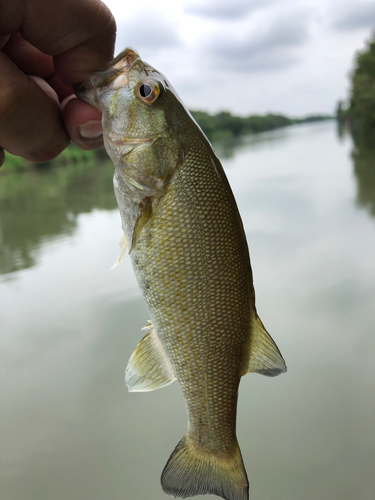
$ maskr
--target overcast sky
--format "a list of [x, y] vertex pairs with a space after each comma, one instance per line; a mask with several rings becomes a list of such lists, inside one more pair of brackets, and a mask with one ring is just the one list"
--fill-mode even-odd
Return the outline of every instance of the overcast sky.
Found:
[[375, 0], [157, 0], [128, 1], [124, 0], [104, 0], [114, 14], [118, 26], [117, 53], [127, 46], [135, 48], [144, 60], [165, 74], [190, 109], [200, 109], [210, 111], [229, 110], [237, 114], [279, 112], [295, 116], [317, 113], [332, 113], [338, 99], [347, 97], [349, 83], [348, 76], [353, 66], [354, 55], [357, 50], [362, 49], [375, 26]]

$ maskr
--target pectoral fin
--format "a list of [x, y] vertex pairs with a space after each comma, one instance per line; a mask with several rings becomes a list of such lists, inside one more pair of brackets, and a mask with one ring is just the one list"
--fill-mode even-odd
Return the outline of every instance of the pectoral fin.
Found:
[[262, 322], [258, 316], [256, 316], [253, 321], [252, 327], [250, 349], [250, 358], [246, 373], [255, 372], [268, 376], [276, 376], [287, 371], [287, 368], [284, 360], [277, 346], [265, 328]]
[[149, 331], [140, 342], [131, 357], [126, 368], [125, 375], [125, 380], [130, 392], [145, 392], [154, 390], [171, 384], [176, 378], [171, 365], [163, 348], [152, 324], [149, 322], [145, 329]]
[[127, 247], [127, 242], [125, 234], [123, 234], [119, 244], [121, 250], [117, 260], [116, 261], [112, 267], [111, 270], [113, 269], [122, 263], [124, 258]]
[[129, 255], [133, 251], [136, 245], [143, 228], [150, 218], [152, 214], [152, 206], [150, 198], [146, 198], [144, 204], [139, 207], [139, 214], [135, 224], [132, 239], [130, 250], [129, 251]]

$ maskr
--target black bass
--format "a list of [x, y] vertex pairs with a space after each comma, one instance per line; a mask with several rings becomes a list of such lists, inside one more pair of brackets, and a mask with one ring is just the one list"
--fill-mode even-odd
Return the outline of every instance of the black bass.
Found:
[[166, 78], [147, 63], [133, 50], [128, 47], [105, 68], [91, 75], [88, 81], [76, 89], [77, 95], [102, 111], [105, 147], [115, 166], [114, 185], [125, 236], [122, 247], [122, 255], [128, 242], [130, 258], [151, 317], [146, 334], [129, 360], [125, 378], [130, 391], [152, 391], [178, 380], [185, 400], [188, 416], [188, 430], [173, 452], [161, 476], [161, 483], [165, 493], [182, 498], [203, 494], [215, 494], [229, 500], [248, 500], [248, 481], [236, 435], [236, 419], [238, 388], [241, 377], [251, 371], [272, 377], [286, 371], [286, 365], [276, 345], [265, 329], [256, 311], [252, 274], [246, 237], [234, 197], [221, 165], [208, 141]]

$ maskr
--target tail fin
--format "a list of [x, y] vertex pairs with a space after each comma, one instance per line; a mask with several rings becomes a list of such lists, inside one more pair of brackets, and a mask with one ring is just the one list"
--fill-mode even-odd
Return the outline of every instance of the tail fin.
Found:
[[214, 494], [228, 500], [248, 500], [249, 496], [248, 480], [239, 447], [235, 457], [224, 458], [213, 455], [195, 446], [186, 433], [170, 457], [162, 473], [161, 482], [164, 492], [175, 497], [183, 498], [207, 494]]

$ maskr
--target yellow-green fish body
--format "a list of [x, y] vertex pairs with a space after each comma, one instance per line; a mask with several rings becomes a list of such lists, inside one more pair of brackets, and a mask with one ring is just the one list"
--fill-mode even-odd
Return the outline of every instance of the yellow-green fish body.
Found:
[[286, 371], [285, 363], [279, 351], [257, 316], [249, 255], [245, 234], [235, 200], [221, 165], [205, 136], [190, 115], [165, 77], [141, 60], [135, 51], [126, 48], [108, 67], [93, 75], [85, 88], [81, 88], [78, 95], [102, 110], [105, 145], [115, 165], [114, 187], [133, 266], [152, 320], [146, 328], [148, 332], [133, 354], [126, 369], [126, 381], [130, 391], [148, 391], [165, 386], [177, 379], [182, 390], [188, 413], [188, 430], [172, 454], [162, 474], [162, 486], [166, 493], [182, 498], [211, 492], [228, 500], [246, 500], [248, 496], [248, 482], [236, 436], [236, 417], [238, 388], [241, 376], [251, 371], [273, 376]]

